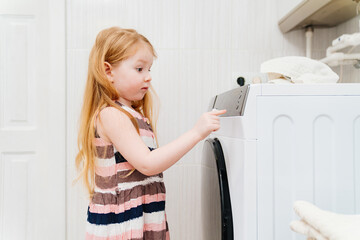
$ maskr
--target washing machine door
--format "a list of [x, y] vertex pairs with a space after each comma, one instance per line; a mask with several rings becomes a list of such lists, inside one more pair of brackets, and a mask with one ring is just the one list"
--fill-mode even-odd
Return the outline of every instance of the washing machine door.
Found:
[[216, 138], [210, 138], [205, 141], [203, 151], [203, 164], [205, 165], [202, 176], [202, 211], [203, 233], [204, 239], [217, 240], [233, 240], [233, 227], [231, 205], [229, 189], [225, 164], [225, 160], [220, 141]]

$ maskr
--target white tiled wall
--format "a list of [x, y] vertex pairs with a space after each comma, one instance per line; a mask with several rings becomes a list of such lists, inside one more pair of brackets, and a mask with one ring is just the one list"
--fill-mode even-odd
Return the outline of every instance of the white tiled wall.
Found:
[[[153, 76], [153, 84], [161, 100], [160, 118], [158, 124], [160, 145], [164, 145], [192, 127], [201, 113], [207, 110], [210, 98], [216, 94], [237, 87], [232, 73], [245, 72], [258, 72], [261, 62], [274, 57], [289, 55], [304, 55], [305, 51], [304, 31], [299, 30], [283, 35], [277, 27], [277, 21], [282, 13], [279, 9], [279, 0], [268, 1], [252, 0], [230, 0], [226, 1], [214, 0], [109, 0], [104, 1], [90, 0], [67, 0], [67, 93], [68, 179], [73, 179], [75, 175], [74, 166], [74, 158], [76, 154], [76, 138], [78, 122], [87, 69], [88, 54], [98, 32], [103, 28], [115, 25], [127, 28], [134, 28], [147, 37], [154, 44], [159, 57], [154, 63], [152, 70]], [[180, 161], [164, 173], [167, 189], [167, 212], [172, 239], [202, 239], [198, 228], [200, 219], [199, 213], [200, 187], [202, 142]], [[82, 239], [86, 218], [87, 203], [79, 186], [73, 187], [69, 180], [68, 189], [68, 239]], [[357, 20], [352, 20], [333, 29], [315, 29], [314, 40], [314, 58], [324, 58], [326, 48], [337, 35], [358, 30]], [[350, 67], [343, 67], [347, 81], [360, 82], [358, 71]]]

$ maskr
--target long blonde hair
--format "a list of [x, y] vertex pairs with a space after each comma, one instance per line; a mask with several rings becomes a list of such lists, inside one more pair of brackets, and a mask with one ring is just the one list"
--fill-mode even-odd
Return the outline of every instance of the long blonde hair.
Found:
[[[105, 70], [104, 62], [107, 62], [112, 65], [120, 62], [134, 55], [139, 48], [145, 44], [149, 47], [154, 57], [156, 57], [155, 51], [151, 43], [142, 35], [132, 29], [124, 29], [117, 27], [113, 27], [103, 30], [97, 35], [95, 43], [90, 53], [89, 59], [88, 72], [80, 120], [80, 125], [78, 137], [78, 145], [79, 151], [75, 159], [76, 167], [79, 172], [79, 176], [76, 180], [82, 179], [91, 197], [93, 195], [95, 183], [95, 168], [96, 148], [93, 143], [95, 136], [95, 125], [96, 117], [102, 108], [110, 106], [116, 108], [128, 116], [139, 133], [139, 128], [137, 122], [132, 115], [115, 103], [120, 96], [108, 79]], [[157, 96], [153, 88], [150, 86], [149, 90], [145, 95], [143, 99], [132, 103], [132, 107], [137, 111], [149, 119], [157, 143], [156, 130], [156, 121], [158, 116], [157, 107], [152, 105], [157, 102]]]

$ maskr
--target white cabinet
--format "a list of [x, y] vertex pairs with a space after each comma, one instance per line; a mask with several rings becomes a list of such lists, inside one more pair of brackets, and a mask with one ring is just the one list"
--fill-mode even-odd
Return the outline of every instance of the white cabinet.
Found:
[[0, 15], [0, 149], [0, 240], [46, 239], [61, 240], [66, 238], [65, 229], [65, 103], [65, 1], [45, 0], [11, 0], [1, 2]]

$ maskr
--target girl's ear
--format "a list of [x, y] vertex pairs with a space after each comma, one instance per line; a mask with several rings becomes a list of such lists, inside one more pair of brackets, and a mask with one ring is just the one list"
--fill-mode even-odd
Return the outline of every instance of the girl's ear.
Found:
[[112, 72], [112, 67], [108, 62], [104, 62], [105, 73], [107, 77], [110, 82], [114, 82]]

